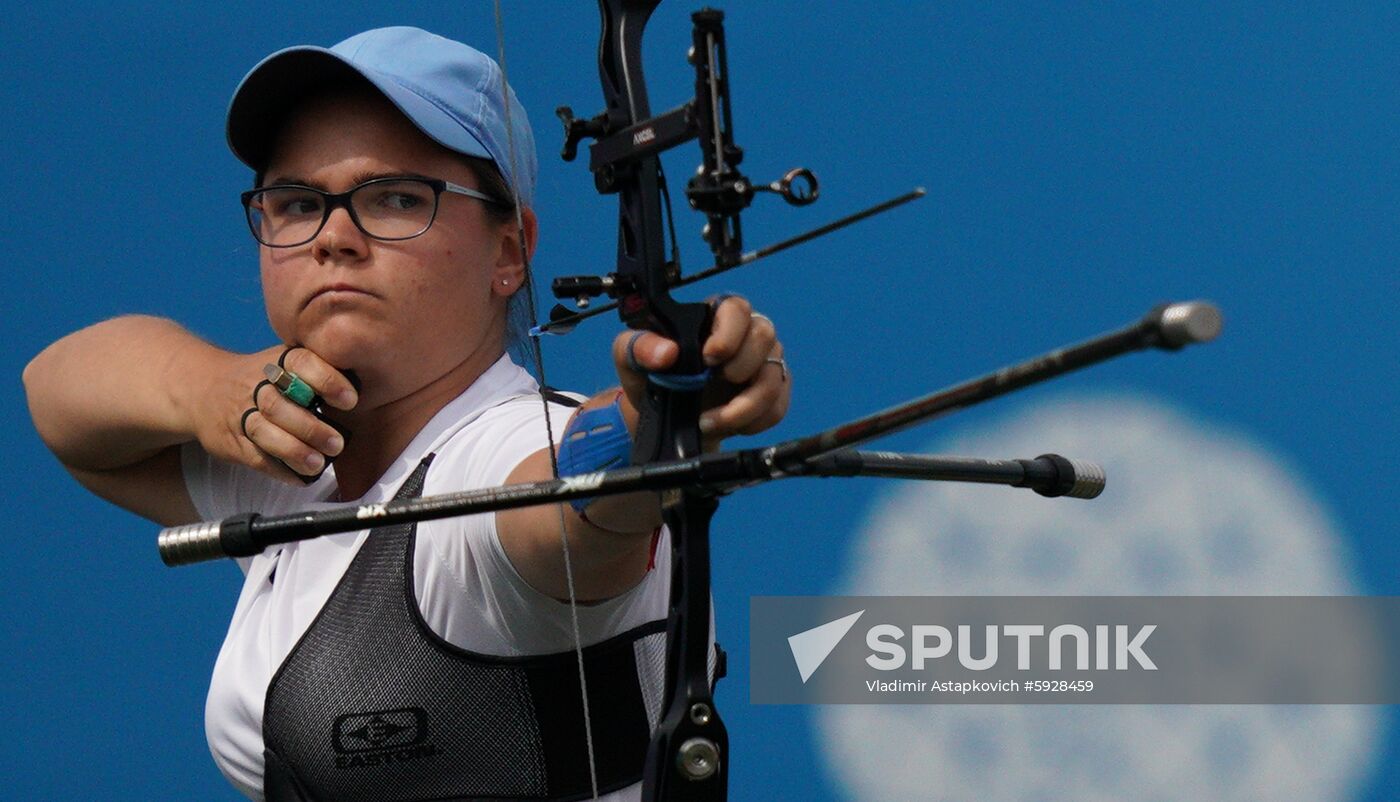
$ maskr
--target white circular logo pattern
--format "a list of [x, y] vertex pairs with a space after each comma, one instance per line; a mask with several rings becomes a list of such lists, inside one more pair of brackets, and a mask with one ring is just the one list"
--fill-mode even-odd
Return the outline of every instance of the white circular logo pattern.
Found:
[[[1300, 479], [1260, 446], [1135, 397], [1063, 400], [1034, 407], [993, 426], [936, 444], [939, 452], [1002, 458], [1029, 458], [1048, 451], [1101, 464], [1108, 474], [1107, 490], [1097, 500], [1045, 499], [1026, 490], [947, 483], [905, 483], [880, 503], [856, 541], [843, 595], [1337, 595], [1360, 593], [1350, 579], [1344, 542]], [[1028, 800], [1212, 799], [1343, 799], [1362, 783], [1381, 744], [1378, 709], [1358, 706], [1237, 706], [831, 705], [815, 710], [822, 748], [851, 797], [859, 799]]]

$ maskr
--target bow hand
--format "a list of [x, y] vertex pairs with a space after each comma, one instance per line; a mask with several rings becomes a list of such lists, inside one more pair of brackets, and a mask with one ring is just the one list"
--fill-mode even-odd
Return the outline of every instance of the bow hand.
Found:
[[[700, 425], [706, 451], [716, 451], [724, 438], [739, 434], [756, 434], [775, 426], [785, 415], [791, 400], [791, 381], [774, 325], [769, 318], [754, 311], [748, 301], [736, 295], [715, 300], [711, 330], [702, 347], [702, 355], [710, 376], [704, 392]], [[648, 372], [664, 372], [673, 366], [680, 352], [676, 342], [653, 332], [624, 331], [614, 341], [612, 350], [615, 366], [629, 406], [635, 411], [644, 403]]]

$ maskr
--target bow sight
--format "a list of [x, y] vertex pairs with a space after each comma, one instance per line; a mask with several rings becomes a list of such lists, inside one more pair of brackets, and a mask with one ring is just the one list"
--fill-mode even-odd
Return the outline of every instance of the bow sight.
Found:
[[[700, 142], [702, 162], [684, 189], [690, 207], [707, 215], [701, 234], [714, 256], [716, 272], [752, 261], [743, 254], [740, 214], [759, 192], [772, 192], [793, 206], [811, 205], [819, 196], [818, 178], [809, 170], [798, 166], [769, 184], [756, 184], [738, 170], [744, 151], [733, 140], [727, 63], [722, 11], [707, 8], [692, 14], [693, 32], [687, 59], [695, 68], [695, 98], [655, 117], [649, 118], [638, 49], [631, 39], [618, 39], [607, 21], [640, 11], [646, 18], [657, 3], [624, 3], [622, 9], [603, 0], [604, 40], [601, 69], [605, 86], [627, 90], [629, 104], [614, 104], [593, 118], [578, 119], [568, 105], [555, 110], [563, 124], [564, 141], [560, 157], [573, 162], [584, 137], [596, 140], [589, 148], [589, 166], [600, 194], [624, 193], [627, 184], [655, 170], [655, 184], [666, 203], [666, 218], [671, 240], [671, 258], [664, 263], [668, 286], [692, 283], [682, 278], [668, 194], [656, 155], [694, 139]], [[551, 287], [556, 298], [573, 300], [577, 309], [589, 308], [592, 299], [601, 295], [624, 299], [638, 292], [637, 285], [616, 273], [605, 276], [576, 276], [555, 278]], [[537, 330], [564, 333], [584, 317], [558, 306], [551, 314], [551, 323]], [[641, 25], [635, 27], [635, 44], [640, 45]]]
[[[743, 243], [738, 213], [749, 206], [757, 192], [775, 192], [790, 204], [800, 206], [815, 202], [820, 191], [815, 175], [805, 168], [793, 168], [778, 180], [766, 185], [755, 185], [737, 169], [744, 152], [733, 142], [727, 64], [722, 11], [706, 9], [693, 13], [693, 41], [686, 58], [695, 67], [696, 98], [662, 114], [628, 124], [612, 109], [587, 120], [576, 119], [570, 106], [560, 106], [556, 111], [564, 126], [563, 160], [574, 161], [579, 142], [586, 137], [598, 140], [590, 148], [590, 166], [599, 193], [610, 194], [619, 191], [619, 177], [632, 164], [694, 139], [699, 139], [703, 162], [686, 186], [690, 206], [709, 217], [701, 233], [721, 266], [737, 263]], [[634, 74], [640, 79], [640, 64], [627, 64]]]

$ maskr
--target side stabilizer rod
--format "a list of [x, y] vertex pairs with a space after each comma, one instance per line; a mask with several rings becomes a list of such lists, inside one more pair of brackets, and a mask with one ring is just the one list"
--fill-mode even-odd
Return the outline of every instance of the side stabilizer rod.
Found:
[[911, 454], [882, 451], [843, 450], [808, 460], [803, 475], [825, 477], [869, 476], [930, 481], [947, 481], [994, 484], [1029, 488], [1045, 497], [1097, 498], [1105, 488], [1107, 478], [1102, 468], [1094, 463], [1068, 458], [1055, 454], [1045, 454], [1033, 459], [994, 460], [960, 456]]

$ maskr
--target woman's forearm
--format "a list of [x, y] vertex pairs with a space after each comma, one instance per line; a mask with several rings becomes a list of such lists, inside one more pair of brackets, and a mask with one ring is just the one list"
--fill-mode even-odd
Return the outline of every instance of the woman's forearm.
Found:
[[47, 347], [26, 366], [23, 376], [30, 412], [40, 436], [64, 465], [90, 471], [109, 470], [135, 464], [175, 444], [194, 439], [194, 416], [189, 413], [200, 395], [218, 375], [217, 366], [229, 353], [205, 342], [172, 321], [148, 316], [125, 316], [98, 323], [68, 335]]

